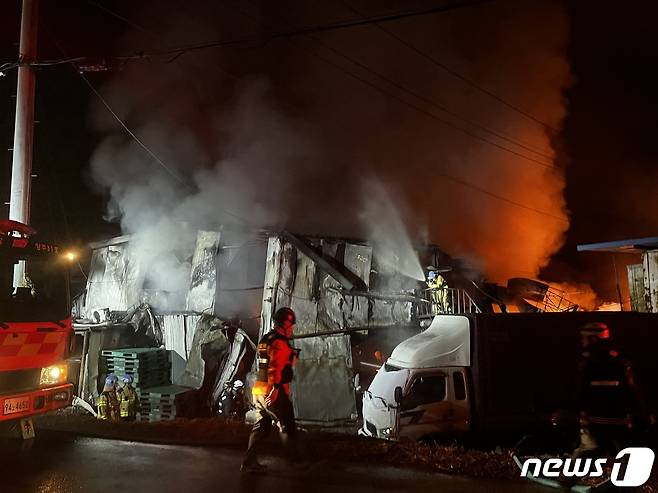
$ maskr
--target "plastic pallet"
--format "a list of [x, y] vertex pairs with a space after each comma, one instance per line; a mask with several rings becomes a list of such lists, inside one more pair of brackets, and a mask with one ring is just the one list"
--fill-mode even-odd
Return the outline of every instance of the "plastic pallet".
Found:
[[169, 372], [172, 368], [169, 366], [165, 366], [156, 368], [148, 369], [137, 370], [128, 368], [109, 366], [104, 368], [110, 372], [119, 373], [127, 373], [132, 375], [147, 376], [150, 374], [158, 373], [162, 373]]
[[136, 361], [130, 361], [115, 359], [108, 359], [104, 357], [101, 357], [100, 361], [102, 364], [115, 366], [134, 367], [143, 367], [156, 366], [168, 364], [171, 364], [171, 361], [167, 358], [159, 358], [146, 361], [144, 360]]
[[133, 362], [148, 361], [154, 359], [165, 359], [169, 358], [169, 354], [165, 350], [160, 352], [141, 356], [130, 357], [132, 356], [121, 356], [117, 354], [101, 354], [102, 357], [107, 359], [127, 361]]
[[141, 410], [138, 414], [143, 417], [156, 418], [168, 418], [172, 419], [176, 417], [177, 416], [175, 412], [161, 412], [157, 411], [147, 412], [141, 412]]
[[161, 369], [145, 372], [136, 372], [128, 370], [124, 370], [123, 368], [105, 368], [104, 374], [113, 373], [118, 376], [130, 375], [135, 381], [140, 380], [147, 380], [150, 378], [158, 378], [163, 375], [171, 375], [171, 368], [159, 368]]
[[117, 349], [107, 350], [102, 350], [101, 354], [104, 356], [118, 356], [122, 357], [135, 358], [144, 357], [145, 355], [158, 354], [166, 354], [166, 350], [159, 348], [121, 348]]
[[176, 419], [176, 416], [146, 416], [138, 415], [137, 417], [137, 421], [144, 422], [148, 422], [167, 421]]
[[169, 384], [171, 385], [166, 385], [145, 389], [149, 396], [163, 398], [170, 397], [174, 397], [183, 394], [192, 390], [191, 388], [179, 386], [180, 385], [173, 385]]

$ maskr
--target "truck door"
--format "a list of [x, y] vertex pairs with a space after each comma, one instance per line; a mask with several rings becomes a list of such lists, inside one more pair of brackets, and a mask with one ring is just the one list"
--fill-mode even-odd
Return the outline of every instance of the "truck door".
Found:
[[470, 412], [470, 407], [469, 390], [467, 386], [466, 373], [464, 368], [450, 368], [450, 388], [448, 393], [451, 406], [449, 413], [449, 417], [451, 425], [451, 431], [457, 433], [469, 431], [471, 419]]
[[451, 409], [451, 404], [447, 399], [447, 384], [448, 374], [442, 373], [434, 373], [416, 374], [410, 384], [406, 393], [401, 402], [400, 417], [400, 435], [415, 440], [434, 433], [443, 433], [451, 431], [450, 415]]

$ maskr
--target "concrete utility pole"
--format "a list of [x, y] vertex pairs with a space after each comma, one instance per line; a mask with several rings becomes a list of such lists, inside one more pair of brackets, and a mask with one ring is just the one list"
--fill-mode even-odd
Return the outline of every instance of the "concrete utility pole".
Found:
[[[37, 44], [38, 10], [38, 0], [23, 0], [22, 11], [19, 56], [19, 61], [21, 65], [18, 70], [18, 75], [12, 171], [10, 198], [9, 218], [29, 225], [30, 217], [34, 113], [35, 85], [36, 80], [34, 70], [27, 63], [36, 60]], [[20, 286], [24, 284], [25, 270], [25, 263], [21, 262], [15, 266], [14, 277], [14, 286]]]

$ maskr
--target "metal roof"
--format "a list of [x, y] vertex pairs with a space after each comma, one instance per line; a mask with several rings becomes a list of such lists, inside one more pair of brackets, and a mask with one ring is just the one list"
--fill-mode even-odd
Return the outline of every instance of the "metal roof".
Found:
[[587, 251], [592, 251], [618, 253], [640, 254], [649, 250], [658, 250], [658, 237], [649, 237], [645, 238], [633, 239], [578, 245], [576, 250], [580, 252]]

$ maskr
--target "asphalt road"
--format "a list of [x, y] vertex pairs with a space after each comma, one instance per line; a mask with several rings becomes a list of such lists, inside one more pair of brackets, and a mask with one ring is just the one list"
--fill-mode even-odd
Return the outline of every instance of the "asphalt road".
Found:
[[455, 493], [460, 492], [512, 493], [551, 492], [556, 491], [528, 483], [517, 483], [475, 480], [443, 475], [422, 473], [368, 465], [354, 465], [313, 463], [303, 470], [293, 470], [280, 460], [270, 457], [263, 460], [269, 467], [267, 474], [243, 475], [238, 470], [243, 451], [221, 448], [158, 445], [99, 439], [74, 437], [70, 435], [42, 432], [34, 441], [0, 440], [0, 493], [58, 493], [81, 492], [104, 493], [168, 493], [237, 492], [241, 491], [274, 493], [279, 492], [361, 492], [365, 491], [388, 492], [394, 491]]

